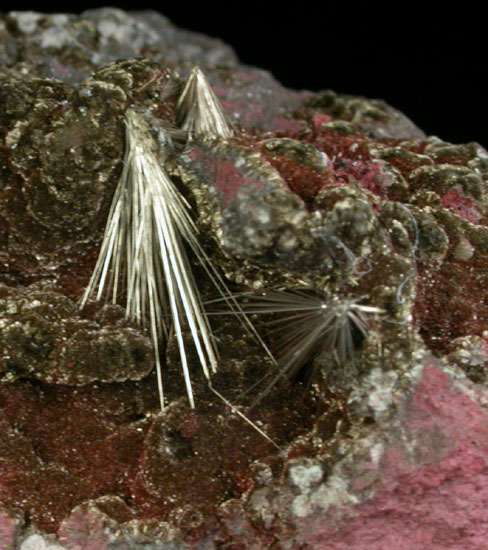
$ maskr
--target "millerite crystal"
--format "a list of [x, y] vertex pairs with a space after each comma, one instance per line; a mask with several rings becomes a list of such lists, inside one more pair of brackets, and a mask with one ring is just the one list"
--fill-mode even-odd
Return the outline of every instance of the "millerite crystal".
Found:
[[21, 549], [57, 544], [68, 550], [87, 548], [231, 548], [364, 549], [365, 539], [382, 548], [483, 549], [486, 542], [488, 422], [483, 404], [487, 401], [488, 300], [487, 153], [478, 143], [455, 145], [427, 135], [385, 102], [327, 92], [287, 91], [266, 72], [241, 65], [230, 48], [219, 41], [179, 30], [155, 12], [126, 13], [110, 7], [71, 16], [16, 12], [0, 16], [0, 437], [0, 543]]
[[113, 304], [117, 303], [118, 293], [126, 294], [126, 317], [147, 328], [153, 342], [161, 408], [164, 409], [164, 396], [160, 357], [160, 340], [169, 336], [171, 329], [175, 333], [178, 343], [189, 403], [194, 408], [194, 400], [183, 334], [182, 321], [186, 319], [206, 378], [210, 378], [210, 371], [217, 372], [217, 360], [211, 333], [183, 243], [193, 249], [210, 274], [214, 273], [198, 240], [198, 231], [191, 217], [188, 204], [167, 175], [157, 156], [156, 143], [144, 118], [130, 109], [126, 114], [127, 140], [123, 171], [113, 199], [98, 261], [82, 301], [83, 307], [97, 287], [96, 299], [110, 293]]

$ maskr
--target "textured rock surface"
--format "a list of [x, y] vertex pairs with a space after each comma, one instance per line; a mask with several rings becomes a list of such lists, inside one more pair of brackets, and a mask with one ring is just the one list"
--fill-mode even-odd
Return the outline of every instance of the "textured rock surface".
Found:
[[[108, 8], [74, 16], [16, 12], [0, 17], [0, 437], [0, 545], [23, 549], [110, 550], [257, 549], [292, 550], [485, 549], [488, 544], [488, 389], [488, 215], [488, 153], [476, 143], [454, 145], [426, 136], [411, 121], [383, 102], [326, 91], [317, 94], [286, 90], [266, 72], [240, 65], [231, 49], [219, 41], [175, 28], [166, 18], [152, 12], [128, 13]], [[134, 107], [146, 117], [164, 147], [163, 128], [175, 126], [175, 105], [185, 77], [196, 62], [204, 71], [237, 131], [228, 141], [207, 135], [170, 149], [165, 168], [192, 205], [207, 255], [236, 292], [273, 286], [285, 294], [293, 288], [344, 305], [350, 300], [382, 310], [370, 319], [365, 333], [352, 330], [351, 361], [340, 361], [340, 352], [317, 340], [304, 361], [251, 408], [265, 376], [277, 376], [272, 361], [233, 316], [210, 318], [220, 355], [220, 368], [212, 385], [251, 418], [279, 446], [279, 450], [225, 406], [208, 387], [191, 356], [197, 407], [192, 411], [186, 403], [174, 335], [162, 347], [168, 408], [159, 413], [151, 344], [143, 329], [126, 321], [122, 306], [91, 302], [81, 312], [78, 303], [95, 263], [111, 199], [122, 169], [125, 111]], [[272, 349], [292, 330], [291, 325], [275, 338], [266, 321], [280, 321], [279, 315], [255, 315], [252, 322]], [[194, 268], [204, 301], [215, 297], [211, 284]]]
[[14, 548], [17, 540], [17, 536], [23, 523], [23, 517], [19, 514], [13, 514], [7, 510], [2, 506], [0, 506], [0, 545], [4, 548]]

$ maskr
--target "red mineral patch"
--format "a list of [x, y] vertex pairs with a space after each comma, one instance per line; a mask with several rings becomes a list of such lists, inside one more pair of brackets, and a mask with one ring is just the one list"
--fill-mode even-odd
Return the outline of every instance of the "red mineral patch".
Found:
[[478, 223], [480, 219], [480, 214], [473, 200], [462, 195], [457, 188], [453, 188], [441, 199], [441, 203], [444, 208], [451, 209], [461, 217], [474, 224]]

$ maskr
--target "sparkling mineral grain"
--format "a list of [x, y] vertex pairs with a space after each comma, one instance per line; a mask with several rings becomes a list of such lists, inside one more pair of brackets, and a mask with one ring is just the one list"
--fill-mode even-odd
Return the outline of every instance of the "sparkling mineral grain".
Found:
[[[387, 103], [328, 91], [316, 93], [285, 90], [269, 73], [240, 64], [232, 50], [220, 41], [175, 28], [163, 15], [106, 8], [73, 15], [12, 12], [0, 18], [0, 546], [28, 550], [216, 550], [220, 548], [251, 550], [485, 550], [488, 546], [488, 293], [488, 153], [477, 143], [454, 145], [427, 135]], [[192, 270], [219, 354], [219, 367], [210, 385], [201, 372], [188, 327], [183, 328], [196, 402], [194, 410], [187, 404], [175, 330], [160, 341], [167, 407], [160, 411], [152, 342], [145, 325], [126, 318], [124, 295], [114, 304], [91, 298], [82, 310], [79, 305], [98, 256], [112, 199], [124, 166], [124, 118], [129, 108], [138, 112], [153, 130], [168, 175], [191, 207], [203, 251], [248, 316], [254, 331], [229, 309], [189, 250]], [[178, 129], [178, 101], [189, 73], [198, 64], [228, 118], [232, 136], [188, 135]]]

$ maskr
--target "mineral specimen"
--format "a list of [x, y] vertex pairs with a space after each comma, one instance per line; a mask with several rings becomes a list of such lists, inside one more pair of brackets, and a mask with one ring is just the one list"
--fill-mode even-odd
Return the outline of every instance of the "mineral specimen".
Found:
[[[107, 8], [71, 15], [14, 12], [0, 16], [0, 450], [0, 542], [22, 549], [259, 549], [343, 550], [386, 549], [481, 550], [486, 548], [488, 492], [488, 322], [488, 153], [477, 143], [454, 145], [426, 135], [387, 103], [330, 92], [286, 91], [267, 72], [241, 65], [229, 47], [216, 40], [177, 29], [160, 14]], [[178, 338], [189, 344], [194, 337], [185, 322], [177, 335], [170, 320], [159, 353], [168, 405], [160, 411], [154, 368], [154, 344], [143, 324], [126, 317], [123, 295], [113, 304], [90, 299], [82, 310], [79, 305], [97, 260], [114, 193], [124, 168], [124, 121], [130, 111], [144, 118], [172, 184], [191, 207], [201, 246], [215, 270], [233, 292], [256, 332], [225, 306], [190, 249], [189, 264], [220, 356], [210, 386], [190, 345], [186, 346], [196, 408], [188, 406], [182, 379]], [[192, 79], [207, 77], [212, 89], [203, 99], [226, 115], [230, 125], [194, 124], [201, 105], [185, 118], [178, 109], [192, 98]], [[309, 302], [334, 314], [309, 315], [296, 331], [297, 311], [290, 311], [290, 294], [297, 309]], [[347, 350], [329, 333], [346, 320]], [[293, 367], [284, 374], [280, 344]], [[339, 304], [359, 304], [340, 316]], [[254, 426], [235, 413], [237, 407]]]

